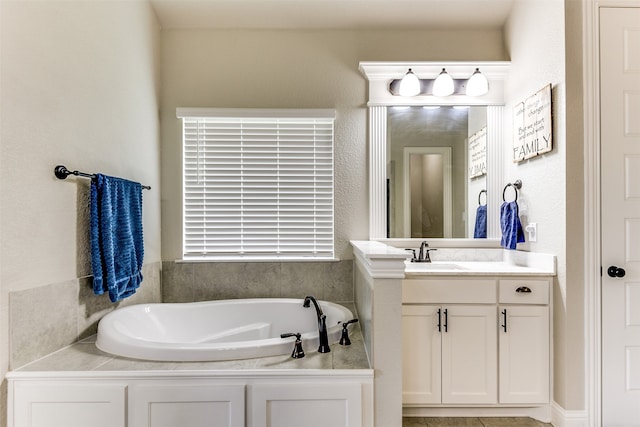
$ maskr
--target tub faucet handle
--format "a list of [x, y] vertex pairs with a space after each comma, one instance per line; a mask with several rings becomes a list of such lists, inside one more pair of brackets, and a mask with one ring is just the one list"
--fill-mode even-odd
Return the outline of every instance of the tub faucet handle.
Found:
[[291, 355], [292, 358], [301, 358], [305, 357], [305, 354], [302, 346], [301, 335], [300, 333], [285, 333], [280, 335], [282, 339], [295, 336], [296, 338], [293, 351]]
[[350, 339], [348, 335], [348, 326], [349, 324], [358, 322], [358, 318], [356, 318], [343, 323], [342, 324], [342, 334], [339, 343], [341, 345], [351, 345], [351, 343]]

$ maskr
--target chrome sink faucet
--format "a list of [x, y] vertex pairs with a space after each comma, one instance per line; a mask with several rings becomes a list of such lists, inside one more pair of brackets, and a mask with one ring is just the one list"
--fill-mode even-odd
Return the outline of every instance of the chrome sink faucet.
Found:
[[423, 241], [420, 246], [419, 251], [417, 257], [415, 249], [406, 249], [412, 251], [413, 255], [411, 262], [423, 262], [430, 263], [431, 261], [429, 252], [438, 250], [435, 248], [429, 248], [428, 242]]
[[319, 344], [318, 353], [327, 353], [331, 351], [329, 346], [328, 339], [326, 324], [326, 315], [323, 314], [322, 310], [316, 300], [313, 296], [307, 296], [304, 300], [303, 307], [307, 308], [310, 307], [310, 302], [313, 302], [314, 306], [315, 306], [318, 323], [319, 339]]

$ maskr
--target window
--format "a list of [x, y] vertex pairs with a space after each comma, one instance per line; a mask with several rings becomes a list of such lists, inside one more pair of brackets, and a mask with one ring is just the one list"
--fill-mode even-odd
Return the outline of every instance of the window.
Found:
[[333, 147], [335, 114], [333, 110], [264, 110], [242, 109], [178, 109], [177, 115], [183, 121], [183, 237], [184, 259], [225, 259], [230, 258], [265, 259], [332, 259], [334, 255], [334, 222]]

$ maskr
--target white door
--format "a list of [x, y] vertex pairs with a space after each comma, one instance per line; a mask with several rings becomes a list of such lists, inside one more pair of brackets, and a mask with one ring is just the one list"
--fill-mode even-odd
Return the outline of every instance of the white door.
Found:
[[640, 426], [640, 8], [601, 8], [600, 13], [601, 168], [602, 238], [602, 376], [603, 427], [621, 427]]

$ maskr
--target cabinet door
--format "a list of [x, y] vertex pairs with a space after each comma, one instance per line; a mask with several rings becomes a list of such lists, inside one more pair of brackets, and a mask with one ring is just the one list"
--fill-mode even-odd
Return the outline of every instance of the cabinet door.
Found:
[[341, 384], [333, 383], [310, 383], [255, 384], [250, 386], [248, 406], [248, 427], [294, 426], [317, 427], [363, 427], [362, 406], [362, 387], [361, 383], [347, 382]]
[[125, 400], [126, 384], [103, 384], [94, 382], [34, 381], [16, 381], [13, 387], [13, 407], [9, 411], [8, 425], [18, 427], [28, 426], [33, 427], [124, 427], [126, 422], [125, 417]]
[[244, 385], [233, 384], [201, 385], [173, 385], [165, 383], [150, 383], [131, 386], [129, 424], [136, 427], [174, 427], [178, 426], [201, 427], [245, 427]]
[[463, 306], [451, 305], [442, 307], [443, 312], [442, 351], [442, 403], [453, 404], [488, 404], [497, 403], [497, 349], [496, 306]]
[[549, 357], [549, 310], [547, 306], [500, 306], [500, 330], [499, 334], [500, 372], [500, 403], [517, 404], [543, 404], [549, 402]]
[[441, 338], [439, 330], [441, 307], [432, 305], [403, 305], [402, 309], [403, 357], [403, 405], [441, 404]]

